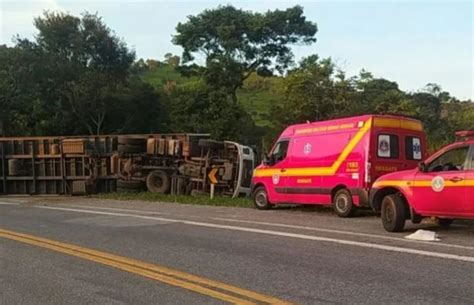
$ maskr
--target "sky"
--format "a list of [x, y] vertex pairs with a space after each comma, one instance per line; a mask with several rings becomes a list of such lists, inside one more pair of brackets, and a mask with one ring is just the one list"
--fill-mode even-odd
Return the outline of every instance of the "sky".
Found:
[[103, 17], [104, 22], [136, 52], [138, 58], [150, 58], [162, 60], [165, 53], [181, 54], [182, 48], [171, 43], [177, 22], [186, 22], [187, 16], [197, 14], [205, 9], [227, 4], [247, 10], [262, 12], [275, 9], [283, 9], [297, 5], [303, 6], [305, 17], [318, 24], [317, 42], [309, 46], [297, 46], [293, 48], [296, 60], [315, 53], [322, 57], [330, 57], [349, 75], [357, 75], [363, 68], [377, 76], [397, 82], [402, 90], [417, 91], [429, 83], [436, 83], [459, 99], [474, 99], [474, 0], [455, 1], [430, 1], [386, 0], [346, 1], [342, 0], [310, 1], [166, 1], [100, 0], [96, 1], [56, 0], [0, 0], [0, 44], [13, 45], [12, 39], [17, 33], [20, 37], [33, 38], [36, 32], [32, 20], [46, 10], [62, 10], [78, 16], [83, 11], [96, 12]]

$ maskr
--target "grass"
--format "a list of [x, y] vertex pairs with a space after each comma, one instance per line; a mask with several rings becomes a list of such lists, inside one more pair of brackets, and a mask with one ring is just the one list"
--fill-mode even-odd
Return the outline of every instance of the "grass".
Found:
[[137, 193], [108, 193], [99, 195], [98, 198], [103, 199], [107, 199], [129, 201], [138, 200], [152, 202], [163, 202], [183, 204], [205, 205], [214, 206], [237, 207], [241, 207], [246, 208], [253, 207], [252, 201], [248, 198], [234, 198], [219, 196], [214, 197], [212, 200], [207, 196], [196, 196], [174, 195], [170, 195], [146, 192], [141, 192]]

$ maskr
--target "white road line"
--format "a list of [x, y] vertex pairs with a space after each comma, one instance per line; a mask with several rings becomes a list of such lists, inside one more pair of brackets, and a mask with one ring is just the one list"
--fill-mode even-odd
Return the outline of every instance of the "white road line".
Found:
[[106, 215], [111, 216], [128, 217], [132, 217], [142, 219], [155, 220], [159, 220], [168, 222], [172, 223], [173, 222], [183, 222], [180, 220], [167, 219], [163, 218], [150, 216], [131, 214], [115, 213], [111, 212], [99, 211], [80, 209], [62, 208], [58, 207], [42, 206], [35, 206], [35, 208], [45, 209], [56, 210], [69, 211], [85, 213], [89, 214]]
[[460, 261], [474, 263], [474, 257], [445, 253], [433, 252], [401, 247], [376, 244], [366, 242], [362, 242], [325, 237], [284, 232], [275, 231], [236, 226], [224, 225], [209, 223], [157, 217], [128, 214], [115, 213], [81, 209], [61, 208], [57, 207], [37, 206], [37, 208], [45, 209], [69, 211], [82, 213], [106, 215], [147, 219], [151, 219], [197, 226], [204, 227], [222, 229], [245, 232], [277, 236], [316, 241], [328, 242], [333, 243], [360, 247], [387, 251], [400, 253], [420, 255], [422, 256]]
[[0, 205], [19, 205], [19, 203], [7, 202], [0, 202]]
[[170, 213], [157, 212], [149, 211], [144, 211], [128, 209], [117, 208], [101, 207], [97, 206], [79, 205], [67, 205], [76, 208], [86, 208], [96, 210], [102, 210], [126, 212], [136, 212], [141, 214], [158, 215], [173, 215]]
[[244, 223], [262, 225], [295, 229], [299, 229], [304, 230], [331, 233], [349, 235], [363, 237], [377, 238], [382, 239], [414, 243], [423, 244], [428, 244], [431, 246], [435, 246], [448, 247], [462, 249], [470, 250], [474, 250], [474, 247], [465, 246], [453, 244], [439, 243], [426, 242], [406, 239], [405, 238], [385, 236], [376, 234], [362, 233], [346, 231], [330, 229], [326, 229], [313, 227], [292, 225], [285, 224], [264, 222], [244, 220], [223, 218], [217, 217], [213, 217], [209, 219], [225, 221], [227, 222]]
[[[295, 229], [319, 232], [330, 233], [353, 236], [373, 238], [403, 242], [415, 244], [414, 243], [418, 244], [443, 247], [470, 250], [474, 250], [474, 247], [439, 242], [435, 243], [413, 240], [397, 237], [386, 236], [375, 234], [363, 233], [339, 230], [332, 229], [328, 229], [306, 226], [291, 225], [287, 224], [265, 222], [226, 218], [220, 217], [210, 217], [209, 219], [228, 222], [239, 223], [243, 223], [261, 225], [276, 227]], [[69, 205], [72, 207], [81, 209], [82, 208], [86, 208], [96, 210], [104, 210], [126, 212], [130, 212], [139, 214], [166, 215], [178, 217], [187, 217], [205, 219], [207, 218], [193, 215], [185, 215], [147, 211], [130, 209], [114, 208], [82, 205]]]

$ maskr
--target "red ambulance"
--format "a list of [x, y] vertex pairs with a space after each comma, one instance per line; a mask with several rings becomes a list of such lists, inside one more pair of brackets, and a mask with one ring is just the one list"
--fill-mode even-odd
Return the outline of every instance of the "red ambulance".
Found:
[[373, 180], [386, 173], [413, 168], [426, 156], [426, 140], [421, 121], [403, 117], [383, 115], [364, 115], [333, 120], [294, 125], [287, 127], [275, 143], [270, 153], [260, 166], [255, 169], [253, 177], [253, 197], [255, 206], [259, 209], [267, 209], [277, 204], [311, 204], [332, 205], [338, 216], [347, 217], [352, 216], [356, 208], [369, 206], [368, 194]]
[[392, 232], [403, 231], [406, 219], [411, 219], [413, 223], [420, 223], [423, 217], [437, 217], [440, 225], [449, 226], [455, 218], [463, 218], [474, 219], [474, 131], [457, 132], [458, 141], [442, 149], [423, 162], [415, 169], [388, 174], [381, 177], [374, 183], [370, 193], [371, 205], [375, 210], [380, 211], [383, 225], [386, 230]]

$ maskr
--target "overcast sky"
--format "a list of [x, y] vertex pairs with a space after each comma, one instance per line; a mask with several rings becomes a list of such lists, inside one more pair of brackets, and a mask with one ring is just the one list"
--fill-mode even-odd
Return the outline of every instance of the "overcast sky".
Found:
[[237, 7], [260, 12], [277, 8], [283, 9], [298, 4], [303, 6], [308, 19], [318, 24], [317, 42], [310, 46], [295, 47], [294, 52], [297, 58], [317, 53], [322, 57], [332, 57], [338, 65], [352, 75], [357, 74], [363, 67], [377, 76], [397, 81], [403, 90], [417, 91], [428, 83], [436, 83], [460, 99], [474, 98], [474, 59], [473, 48], [474, 24], [473, 20], [474, 10], [473, 1], [302, 1], [114, 1], [110, 0], [90, 1], [60, 0], [15, 1], [1, 0], [0, 29], [0, 44], [12, 45], [12, 38], [16, 33], [23, 37], [33, 37], [35, 30], [32, 24], [33, 18], [41, 14], [43, 10], [63, 10], [77, 15], [84, 11], [97, 12], [109, 26], [135, 50], [139, 58], [163, 59], [163, 55], [168, 52], [180, 54], [182, 49], [170, 43], [176, 23], [185, 21], [187, 16], [199, 13], [204, 9], [230, 3]]

